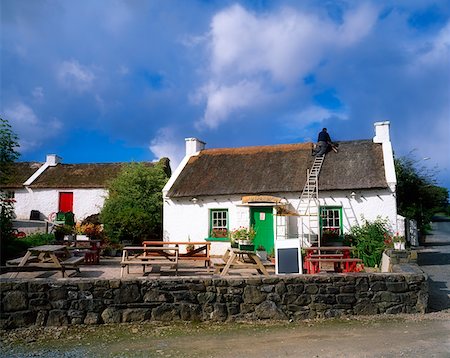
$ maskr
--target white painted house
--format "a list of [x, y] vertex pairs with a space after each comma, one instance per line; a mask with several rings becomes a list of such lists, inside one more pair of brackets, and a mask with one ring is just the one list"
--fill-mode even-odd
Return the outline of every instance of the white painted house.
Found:
[[[12, 174], [7, 183], [0, 188], [15, 199], [15, 211], [16, 219], [27, 220], [31, 218], [32, 211], [38, 214], [40, 220], [48, 219], [54, 213], [61, 212], [73, 212], [77, 221], [81, 221], [88, 216], [99, 213], [103, 207], [104, 201], [108, 194], [107, 187], [107, 182], [117, 176], [126, 163], [101, 163], [65, 164], [61, 162], [61, 158], [51, 153], [46, 159], [46, 163], [19, 162], [13, 164]], [[168, 158], [161, 159], [169, 176], [170, 170]], [[155, 163], [146, 162], [147, 165], [154, 165]]]
[[338, 240], [354, 225], [361, 222], [362, 217], [371, 221], [380, 216], [388, 219], [393, 231], [397, 231], [396, 180], [392, 148], [389, 131], [390, 122], [379, 122], [375, 124], [375, 137], [371, 140], [363, 140], [339, 142], [339, 152], [330, 152], [325, 156], [318, 180], [318, 198], [311, 204], [316, 206], [315, 215], [306, 215], [304, 199], [300, 200], [307, 178], [307, 172], [311, 167], [315, 158], [311, 155], [312, 143], [217, 149], [205, 149], [205, 143], [193, 138], [186, 138], [186, 155], [163, 190], [164, 204], [164, 239], [176, 241], [212, 241], [212, 254], [222, 254], [229, 245], [228, 239], [222, 234], [241, 226], [246, 227], [254, 226], [257, 232], [255, 245], [262, 244], [269, 251], [273, 248], [275, 239], [299, 237], [303, 245], [309, 245], [320, 238], [322, 244], [327, 244], [327, 240]]

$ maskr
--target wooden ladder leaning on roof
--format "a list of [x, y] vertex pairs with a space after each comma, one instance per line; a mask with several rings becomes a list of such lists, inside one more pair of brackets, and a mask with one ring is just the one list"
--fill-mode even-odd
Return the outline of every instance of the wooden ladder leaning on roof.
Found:
[[[307, 173], [307, 179], [301, 195], [299, 205], [297, 211], [299, 212], [302, 219], [302, 235], [306, 226], [308, 230], [307, 238], [310, 245], [317, 242], [320, 242], [319, 213], [318, 188], [318, 179], [325, 155], [321, 156], [316, 156], [311, 168]], [[312, 239], [314, 236], [313, 232], [317, 232], [317, 241]]]

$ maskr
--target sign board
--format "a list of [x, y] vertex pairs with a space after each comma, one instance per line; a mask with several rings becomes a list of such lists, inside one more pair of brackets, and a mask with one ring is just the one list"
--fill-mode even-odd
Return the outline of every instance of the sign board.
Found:
[[275, 243], [276, 270], [276, 274], [302, 274], [302, 263], [300, 241], [299, 239], [286, 239], [284, 240], [276, 240]]

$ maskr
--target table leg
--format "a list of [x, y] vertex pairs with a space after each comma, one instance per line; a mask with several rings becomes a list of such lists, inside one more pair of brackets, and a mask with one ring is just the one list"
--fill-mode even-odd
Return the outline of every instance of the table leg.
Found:
[[236, 254], [233, 252], [231, 252], [231, 254], [227, 261], [227, 262], [220, 275], [223, 276], [225, 276], [228, 272], [233, 262], [234, 262], [236, 258]]
[[[32, 253], [29, 251], [27, 251], [27, 252], [22, 259], [18, 265], [19, 266], [25, 266], [25, 265], [30, 257]], [[10, 278], [15, 278], [18, 274], [18, 272], [14, 272], [10, 274]]]
[[258, 255], [254, 254], [249, 254], [249, 256], [255, 263], [257, 267], [257, 270], [261, 271], [265, 276], [269, 276], [269, 274], [265, 267], [262, 263]]

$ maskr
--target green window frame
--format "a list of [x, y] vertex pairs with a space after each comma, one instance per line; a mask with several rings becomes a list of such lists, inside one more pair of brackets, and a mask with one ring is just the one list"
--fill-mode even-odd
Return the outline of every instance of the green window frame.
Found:
[[209, 233], [209, 237], [216, 238], [226, 238], [228, 234], [229, 217], [228, 213], [228, 209], [210, 209], [210, 218]]
[[342, 207], [338, 206], [324, 206], [320, 208], [320, 224], [321, 232], [322, 236], [327, 235], [334, 235], [342, 237], [343, 233], [343, 224]]

